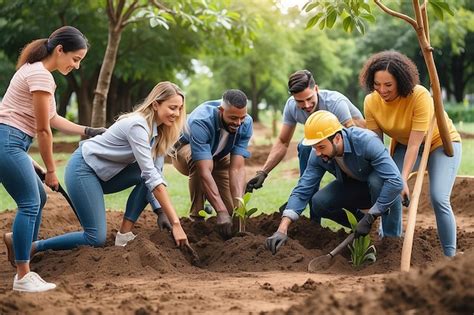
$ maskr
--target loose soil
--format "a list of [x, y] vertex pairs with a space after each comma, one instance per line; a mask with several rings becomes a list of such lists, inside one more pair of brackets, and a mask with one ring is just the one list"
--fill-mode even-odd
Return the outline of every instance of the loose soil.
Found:
[[[215, 314], [401, 314], [447, 314], [451, 313], [470, 314], [474, 313], [474, 178], [458, 176], [453, 190], [452, 203], [458, 226], [458, 251], [465, 253], [448, 262], [442, 255], [426, 182], [421, 195], [412, 254], [412, 270], [408, 273], [399, 272], [403, 239], [379, 239], [373, 234], [378, 259], [375, 263], [355, 269], [349, 264], [349, 254], [347, 250], [334, 258], [334, 265], [318, 274], [306, 273], [307, 264], [312, 258], [328, 253], [347, 236], [342, 230], [336, 233], [318, 226], [303, 217], [290, 227], [288, 243], [274, 256], [264, 248], [264, 240], [275, 231], [280, 221], [279, 214], [259, 216], [249, 220], [246, 233], [237, 233], [230, 240], [224, 240], [216, 233], [214, 217], [205, 222], [191, 222], [187, 219], [181, 220], [192, 246], [201, 258], [197, 263], [188, 252], [177, 249], [169, 233], [157, 230], [155, 214], [147, 210], [142, 214], [133, 231], [139, 236], [125, 247], [114, 247], [113, 242], [123, 214], [115, 211], [107, 211], [107, 245], [103, 248], [84, 247], [65, 251], [50, 251], [37, 254], [32, 260], [31, 267], [45, 279], [59, 285], [56, 290], [35, 294], [13, 292], [11, 288], [15, 270], [8, 264], [4, 243], [0, 243], [0, 314]], [[49, 191], [41, 222], [40, 238], [45, 238], [80, 229], [77, 219], [61, 195]], [[15, 210], [0, 213], [0, 233], [11, 231]]]

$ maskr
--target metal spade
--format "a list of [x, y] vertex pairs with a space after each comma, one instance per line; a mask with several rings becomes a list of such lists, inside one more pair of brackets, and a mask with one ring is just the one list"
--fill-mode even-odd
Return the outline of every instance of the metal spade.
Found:
[[351, 233], [349, 236], [334, 249], [329, 253], [328, 254], [317, 257], [311, 260], [308, 265], [308, 272], [313, 273], [315, 273], [326, 269], [330, 267], [334, 261], [333, 258], [335, 256], [350, 243], [354, 240], [354, 233]]

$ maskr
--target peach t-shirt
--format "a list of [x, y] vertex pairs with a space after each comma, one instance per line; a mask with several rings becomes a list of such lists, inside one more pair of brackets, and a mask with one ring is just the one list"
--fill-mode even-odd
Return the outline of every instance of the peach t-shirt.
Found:
[[52, 74], [46, 69], [41, 61], [31, 64], [27, 63], [20, 67], [14, 75], [10, 82], [9, 86], [0, 105], [0, 123], [12, 126], [24, 132], [34, 138], [36, 134], [36, 121], [32, 98], [32, 92], [37, 91], [44, 91], [52, 94], [48, 117], [51, 119], [56, 113], [56, 104], [54, 96], [56, 85]]
[[[396, 141], [407, 146], [411, 130], [422, 131], [426, 133], [429, 126], [429, 122], [434, 110], [433, 100], [428, 90], [424, 87], [420, 85], [416, 85], [412, 93], [406, 97], [402, 97], [390, 102], [385, 102], [376, 91], [366, 96], [364, 103], [364, 112], [368, 129], [374, 130], [379, 129], [392, 138], [391, 147], [391, 154], [396, 143]], [[444, 112], [449, 133], [452, 141], [461, 141], [460, 136], [446, 112]], [[430, 152], [442, 145], [442, 142], [437, 124], [433, 132], [433, 137]]]

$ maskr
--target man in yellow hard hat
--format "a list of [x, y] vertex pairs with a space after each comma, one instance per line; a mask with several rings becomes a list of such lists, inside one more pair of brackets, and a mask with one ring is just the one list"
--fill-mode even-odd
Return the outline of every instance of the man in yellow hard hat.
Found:
[[[391, 208], [401, 206], [399, 194], [403, 188], [403, 182], [399, 171], [384, 145], [374, 132], [357, 127], [344, 128], [335, 115], [327, 111], [320, 110], [310, 116], [305, 123], [303, 145], [314, 147], [308, 161], [307, 168], [290, 195], [286, 208], [282, 214], [282, 219], [277, 231], [266, 240], [266, 246], [274, 255], [278, 250], [288, 239], [287, 233], [289, 225], [298, 219], [308, 203], [312, 200], [314, 214], [319, 218], [323, 217], [331, 219], [342, 225], [350, 227], [344, 208], [354, 213], [359, 222], [356, 231], [356, 236], [368, 234], [375, 219]], [[320, 190], [320, 184], [322, 177], [328, 171], [337, 178]], [[371, 209], [365, 214], [358, 209]]]

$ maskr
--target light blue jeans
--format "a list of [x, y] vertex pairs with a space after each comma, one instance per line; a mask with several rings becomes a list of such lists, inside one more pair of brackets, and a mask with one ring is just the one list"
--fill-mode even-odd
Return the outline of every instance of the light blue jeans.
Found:
[[[453, 142], [454, 157], [448, 157], [444, 152], [442, 146], [431, 152], [429, 156], [427, 168], [429, 174], [430, 186], [430, 195], [436, 218], [438, 234], [445, 255], [449, 257], [454, 256], [456, 252], [456, 224], [454, 214], [451, 207], [450, 198], [457, 172], [461, 162], [462, 150], [462, 146], [460, 142]], [[393, 158], [399, 169], [402, 170], [405, 155], [407, 147], [401, 144], [397, 144]], [[392, 225], [401, 224], [402, 216], [399, 214], [391, 212], [388, 216], [382, 216], [383, 224]], [[416, 163], [413, 169], [414, 171], [418, 169], [423, 149], [421, 146], [420, 148]]]
[[15, 255], [15, 259], [17, 263], [24, 263], [29, 262], [32, 241], [37, 239], [39, 229], [41, 221], [41, 212], [47, 197], [42, 183], [35, 172], [30, 158], [27, 153], [32, 141], [31, 137], [25, 133], [13, 127], [4, 124], [0, 124], [0, 181], [10, 195], [16, 202], [18, 210], [13, 225], [13, 244]]
[[71, 249], [83, 245], [87, 245], [98, 247], [105, 245], [107, 228], [104, 195], [121, 191], [132, 186], [135, 186], [130, 195], [127, 202], [124, 218], [134, 222], [136, 221], [147, 204], [150, 200], [151, 194], [141, 178], [141, 172], [137, 163], [130, 164], [113, 178], [105, 182], [101, 180], [90, 166], [84, 161], [81, 146], [73, 154], [70, 159], [66, 168], [65, 181], [69, 196], [78, 214], [83, 230], [79, 232], [73, 232], [43, 240], [35, 242], [36, 248], [39, 252], [50, 249], [55, 250], [60, 250]]

